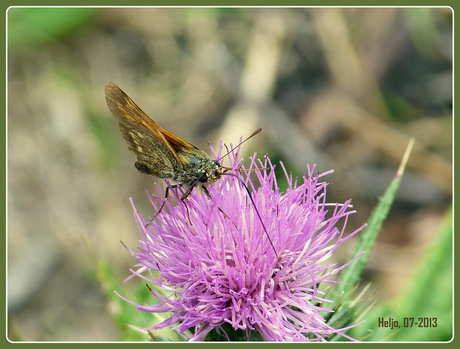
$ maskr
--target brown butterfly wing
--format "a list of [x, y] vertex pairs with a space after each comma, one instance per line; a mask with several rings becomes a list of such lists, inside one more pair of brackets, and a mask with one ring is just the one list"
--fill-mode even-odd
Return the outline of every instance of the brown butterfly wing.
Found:
[[[111, 112], [118, 122], [120, 130], [127, 143], [129, 149], [138, 159], [136, 166], [139, 171], [157, 176], [161, 178], [171, 178], [173, 173], [181, 169], [181, 165], [176, 152], [173, 148], [168, 139], [172, 137], [178, 138], [158, 125], [136, 105], [134, 101], [115, 84], [111, 81], [105, 88], [105, 93], [107, 104]], [[175, 145], [180, 147], [183, 143], [191, 147], [188, 142], [178, 139], [181, 141], [176, 141]]]

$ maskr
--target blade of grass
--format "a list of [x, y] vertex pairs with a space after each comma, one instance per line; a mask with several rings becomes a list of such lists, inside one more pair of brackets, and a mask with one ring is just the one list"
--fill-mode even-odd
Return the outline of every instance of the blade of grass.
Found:
[[[376, 207], [372, 213], [367, 223], [366, 227], [360, 235], [356, 246], [352, 253], [350, 259], [355, 258], [364, 251], [366, 252], [354, 262], [347, 267], [341, 274], [338, 287], [333, 288], [330, 299], [334, 301], [331, 305], [337, 306], [342, 298], [349, 293], [359, 280], [362, 272], [369, 258], [373, 246], [384, 221], [388, 214], [393, 203], [396, 192], [399, 187], [408, 159], [414, 143], [414, 138], [409, 143], [397, 172], [389, 187], [380, 199]], [[333, 321], [333, 315], [330, 320]]]

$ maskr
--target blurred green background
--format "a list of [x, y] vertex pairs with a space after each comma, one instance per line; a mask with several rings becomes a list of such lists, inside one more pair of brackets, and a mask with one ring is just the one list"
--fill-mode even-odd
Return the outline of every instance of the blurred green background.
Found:
[[[160, 125], [209, 153], [208, 141], [216, 147], [221, 136], [228, 145], [262, 127], [264, 131], [242, 147], [245, 160], [255, 151], [261, 157], [267, 153], [273, 161], [283, 161], [288, 169], [300, 176], [308, 164], [316, 164], [319, 171], [336, 170], [325, 179], [333, 183], [328, 190], [328, 202], [342, 202], [351, 197], [357, 213], [349, 221], [348, 232], [363, 224], [394, 175], [410, 138], [415, 137], [416, 143], [393, 208], [383, 228], [362, 280], [371, 283], [378, 305], [393, 301], [410, 286], [411, 277], [436, 239], [436, 234], [452, 200], [452, 10], [448, 8], [292, 8], [288, 9], [236, 8], [10, 8], [7, 13], [8, 57], [8, 337], [13, 340], [47, 341], [86, 340], [120, 340], [123, 329], [112, 320], [121, 314], [109, 282], [105, 283], [98, 270], [101, 264], [109, 265], [118, 291], [129, 296], [138, 281], [119, 286], [135, 261], [119, 241], [135, 250], [139, 237], [128, 198], [132, 197], [138, 209], [145, 215], [152, 213], [143, 188], [153, 189], [154, 178], [137, 173], [133, 165], [135, 157], [129, 152], [104, 101], [104, 86], [112, 80]], [[351, 244], [334, 255], [338, 262], [346, 262]], [[449, 281], [436, 291], [439, 297], [451, 297]], [[132, 325], [149, 326], [133, 320]]]

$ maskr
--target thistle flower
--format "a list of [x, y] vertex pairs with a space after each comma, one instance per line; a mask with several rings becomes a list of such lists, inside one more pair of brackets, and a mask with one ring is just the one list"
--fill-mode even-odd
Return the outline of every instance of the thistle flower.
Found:
[[[180, 201], [181, 190], [171, 190], [178, 201], [175, 207], [168, 198], [165, 208], [150, 225], [133, 206], [136, 221], [142, 236], [139, 252], [130, 252], [138, 261], [130, 277], [137, 276], [151, 284], [150, 291], [159, 300], [159, 304], [140, 305], [123, 298], [143, 311], [155, 313], [168, 311], [172, 314], [167, 320], [148, 329], [159, 329], [175, 324], [174, 330], [185, 336], [187, 328], [195, 333], [186, 340], [194, 341], [204, 340], [213, 328], [230, 340], [232, 331], [239, 331], [249, 339], [252, 331], [257, 331], [264, 341], [325, 341], [334, 333], [353, 340], [343, 333], [346, 328], [336, 329], [328, 325], [322, 315], [332, 311], [321, 307], [322, 303], [330, 302], [318, 288], [319, 283], [337, 283], [330, 278], [353, 261], [341, 266], [325, 263], [339, 245], [362, 229], [362, 227], [344, 237], [344, 232], [349, 215], [355, 212], [350, 209], [350, 200], [342, 204], [327, 204], [326, 199], [327, 183], [319, 180], [333, 171], [314, 175], [314, 165], [300, 181], [292, 178], [281, 163], [289, 187], [283, 194], [278, 188], [274, 168], [268, 157], [256, 167], [255, 154], [249, 167], [255, 170], [259, 186], [254, 185], [249, 172], [236, 173], [251, 190], [253, 201], [240, 181], [232, 176], [226, 176], [208, 188], [212, 200], [195, 190], [186, 200], [186, 205]], [[158, 189], [156, 201], [150, 199], [156, 213], [165, 195]], [[230, 155], [231, 168], [236, 168], [239, 163], [236, 153]], [[341, 228], [336, 227], [341, 219]]]

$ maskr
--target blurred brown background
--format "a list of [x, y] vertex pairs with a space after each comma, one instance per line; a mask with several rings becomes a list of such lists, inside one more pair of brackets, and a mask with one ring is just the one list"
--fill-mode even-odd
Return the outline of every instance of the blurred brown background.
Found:
[[[393, 208], [371, 256], [364, 278], [372, 282], [379, 300], [392, 299], [402, 291], [431, 241], [450, 203], [452, 192], [452, 12], [449, 8], [237, 9], [198, 8], [178, 9], [156, 8], [79, 9], [9, 8], [8, 17], [8, 273], [9, 339], [27, 340], [118, 340], [119, 336], [106, 295], [96, 275], [95, 266], [98, 261], [108, 261], [123, 281], [134, 261], [119, 240], [134, 249], [139, 238], [128, 197], [132, 197], [143, 214], [152, 214], [143, 188], [153, 189], [154, 178], [137, 173], [133, 165], [135, 157], [129, 152], [106, 105], [103, 90], [109, 80], [119, 85], [143, 110], [165, 128], [208, 152], [208, 140], [216, 147], [220, 138], [232, 144], [262, 126], [263, 132], [242, 147], [246, 160], [255, 150], [261, 158], [266, 152], [274, 162], [282, 160], [295, 175], [301, 175], [307, 164], [316, 164], [320, 172], [334, 168], [328, 193], [330, 202], [342, 202], [351, 197], [357, 212], [349, 222], [349, 232], [364, 223], [394, 175], [411, 136], [417, 140]], [[350, 250], [343, 247], [335, 257], [344, 262]], [[129, 293], [129, 286], [117, 289]]]

